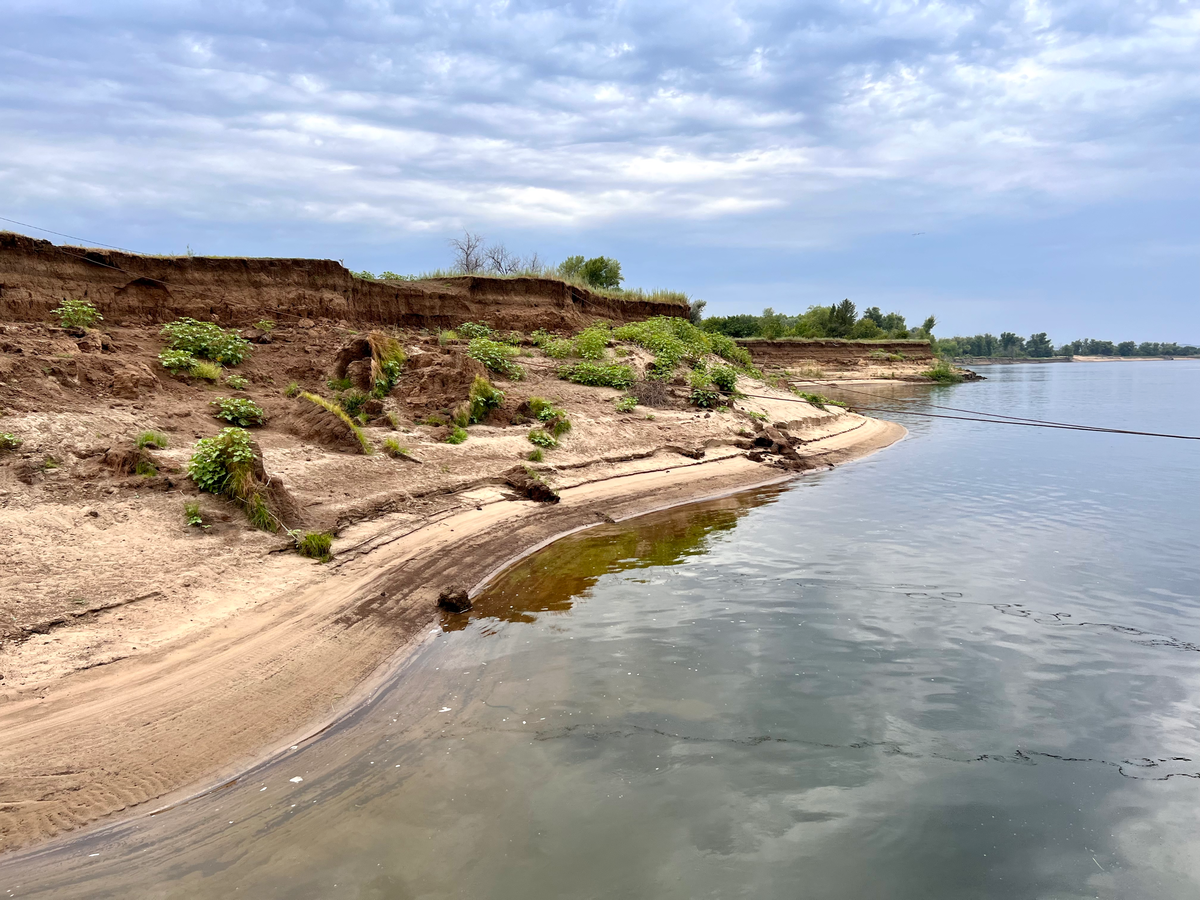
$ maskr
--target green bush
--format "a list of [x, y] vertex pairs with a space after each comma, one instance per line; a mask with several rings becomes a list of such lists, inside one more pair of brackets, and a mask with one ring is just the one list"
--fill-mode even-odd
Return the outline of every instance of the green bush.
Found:
[[64, 299], [59, 307], [52, 311], [62, 327], [74, 327], [91, 328], [96, 322], [104, 320], [93, 305], [81, 299]]
[[240, 375], [231, 375], [226, 378], [226, 383], [232, 390], [245, 390], [248, 385], [248, 379]]
[[136, 439], [136, 446], [140, 449], [163, 449], [167, 448], [169, 441], [168, 436], [161, 432], [150, 430], [138, 432]]
[[23, 440], [12, 433], [4, 432], [0, 434], [0, 451], [9, 451], [18, 449], [23, 444]]
[[322, 563], [328, 562], [332, 557], [331, 551], [332, 541], [332, 536], [326, 533], [308, 532], [297, 540], [297, 552], [302, 556], [316, 560]]
[[819, 393], [803, 392], [796, 392], [800, 397], [810, 404], [820, 409], [825, 410], [827, 406], [846, 407], [846, 404], [840, 401], [832, 400]]
[[536, 446], [540, 448], [552, 449], [558, 446], [558, 442], [552, 434], [539, 427], [530, 430], [527, 436], [528, 440]]
[[184, 371], [189, 370], [197, 364], [198, 360], [188, 352], [179, 350], [165, 350], [158, 355], [158, 359], [163, 366], [174, 374]]
[[737, 380], [738, 374], [736, 370], [730, 366], [722, 365], [715, 365], [709, 371], [709, 376], [713, 384], [722, 391], [729, 393], [735, 392], [737, 388]]
[[348, 416], [354, 418], [358, 418], [368, 397], [357, 390], [349, 390], [338, 396], [338, 403]]
[[930, 369], [921, 374], [941, 384], [953, 384], [960, 383], [964, 380], [962, 374], [950, 363], [947, 360], [939, 358]]
[[654, 375], [660, 378], [669, 377], [680, 363], [694, 365], [709, 353], [714, 354], [744, 369], [751, 367], [750, 354], [725, 335], [707, 333], [685, 319], [661, 316], [619, 327], [613, 333], [617, 339], [637, 344], [654, 353], [655, 361], [651, 368]]
[[393, 438], [384, 439], [383, 445], [383, 449], [386, 455], [393, 458], [410, 458], [410, 452], [408, 448], [401, 446], [397, 440]]
[[456, 425], [450, 433], [445, 439], [445, 443], [456, 445], [463, 443], [468, 437], [468, 433], [465, 428]]
[[237, 426], [244, 427], [262, 426], [265, 422], [265, 416], [261, 407], [252, 400], [245, 398], [221, 398], [210, 402], [215, 409], [214, 415], [218, 418]]
[[560, 367], [558, 377], [571, 382], [591, 386], [606, 386], [623, 390], [628, 388], [634, 383], [635, 377], [632, 369], [629, 365], [615, 363], [609, 364], [585, 361]]
[[502, 405], [506, 395], [496, 388], [484, 377], [476, 376], [469, 393], [469, 408], [468, 421], [472, 424], [481, 423], [490, 411]]
[[631, 412], [636, 408], [638, 401], [636, 397], [628, 395], [618, 398], [615, 405], [616, 411], [621, 412]]
[[210, 360], [227, 365], [237, 365], [244, 361], [250, 350], [250, 344], [235, 333], [210, 322], [202, 322], [185, 317], [163, 326], [162, 333], [169, 341], [169, 349], [184, 351], [197, 358]]
[[470, 340], [480, 338], [490, 338], [493, 333], [492, 328], [484, 323], [464, 322], [456, 329], [459, 334]]
[[372, 396], [381, 399], [387, 396], [399, 381], [406, 356], [398, 341], [379, 332], [372, 332], [370, 339], [372, 354], [372, 369], [373, 377]]
[[575, 353], [582, 358], [590, 360], [599, 360], [604, 358], [612, 336], [610, 328], [607, 323], [597, 323], [587, 328], [576, 336], [574, 343]]
[[188, 474], [202, 491], [220, 495], [237, 496], [248, 487], [246, 480], [252, 481], [255, 457], [249, 433], [238, 427], [228, 427], [212, 437], [199, 440], [188, 465]]
[[543, 348], [547, 355], [555, 359], [566, 359], [575, 353], [575, 343], [569, 339], [555, 338], [547, 342]]
[[301, 393], [301, 389], [297, 382], [292, 381], [285, 389], [284, 395], [289, 398], [295, 398]]
[[521, 380], [525, 373], [523, 368], [512, 360], [518, 353], [517, 348], [486, 337], [475, 337], [470, 341], [467, 351], [468, 355], [482, 363], [487, 369], [511, 380]]

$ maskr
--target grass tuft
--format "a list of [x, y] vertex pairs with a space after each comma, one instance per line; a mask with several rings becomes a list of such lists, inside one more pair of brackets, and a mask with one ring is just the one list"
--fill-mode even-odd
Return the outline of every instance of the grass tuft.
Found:
[[297, 540], [296, 547], [298, 553], [302, 556], [316, 560], [322, 563], [332, 560], [331, 548], [332, 544], [332, 536], [327, 533], [317, 532], [307, 532]]
[[364, 454], [369, 455], [373, 453], [374, 449], [360, 427], [356, 424], [342, 407], [320, 396], [307, 392], [300, 392], [299, 397], [318, 406], [335, 415], [349, 427], [358, 441]]
[[136, 446], [140, 449], [166, 449], [169, 444], [168, 436], [164, 433], [152, 430], [146, 430], [138, 433], [136, 437]]

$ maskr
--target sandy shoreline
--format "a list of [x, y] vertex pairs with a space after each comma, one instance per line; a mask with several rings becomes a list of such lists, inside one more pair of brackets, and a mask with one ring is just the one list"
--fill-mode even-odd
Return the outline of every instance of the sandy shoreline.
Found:
[[[339, 560], [275, 597], [146, 653], [70, 673], [0, 706], [0, 850], [11, 851], [131, 809], [143, 814], [203, 791], [325, 727], [368, 698], [444, 615], [434, 605], [438, 592], [449, 585], [480, 588], [509, 564], [575, 530], [796, 477], [729, 448], [700, 459], [650, 457], [578, 472], [558, 485], [562, 500], [554, 505], [512, 500], [493, 487], [464, 492], [475, 507], [431, 515], [415, 525], [408, 516], [383, 517], [345, 529]], [[846, 415], [804, 447], [812, 464], [836, 465], [884, 448], [905, 434], [901, 425]]]

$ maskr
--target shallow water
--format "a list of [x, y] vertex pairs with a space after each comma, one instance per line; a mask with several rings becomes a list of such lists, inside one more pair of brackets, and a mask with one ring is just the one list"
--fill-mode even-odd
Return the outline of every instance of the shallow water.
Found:
[[[1200, 444], [896, 416], [911, 428], [907, 441], [859, 463], [765, 491], [581, 533], [524, 562], [489, 590], [469, 617], [450, 617], [375, 701], [343, 724], [226, 788], [176, 809], [0, 864], [0, 896], [355, 898], [482, 897], [1171, 898], [1200, 895], [1200, 493]], [[942, 389], [904, 388], [918, 399], [885, 401], [909, 410], [937, 404], [1127, 428], [1200, 434], [1200, 362], [991, 367], [984, 383]]]

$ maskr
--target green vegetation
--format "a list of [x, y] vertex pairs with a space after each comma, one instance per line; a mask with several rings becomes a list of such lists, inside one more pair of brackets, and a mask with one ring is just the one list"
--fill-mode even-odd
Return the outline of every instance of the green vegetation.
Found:
[[360, 428], [341, 406], [318, 395], [302, 391], [299, 397], [318, 406], [336, 416], [350, 429], [357, 440], [364, 454], [369, 455], [373, 453], [373, 447]]
[[542, 427], [537, 427], [528, 432], [527, 437], [529, 441], [539, 448], [552, 449], [558, 447], [558, 442], [554, 435], [548, 432]]
[[634, 382], [635, 378], [632, 368], [628, 365], [615, 363], [609, 364], [583, 361], [578, 363], [567, 365], [559, 368], [558, 377], [571, 382], [585, 385], [613, 387], [622, 390], [628, 389]]
[[340, 378], [338, 379], [328, 379], [326, 382], [328, 389], [336, 393], [351, 390], [354, 386], [353, 381], [348, 378]]
[[392, 458], [406, 459], [411, 458], [410, 452], [408, 448], [401, 446], [397, 440], [393, 438], [384, 439], [383, 446], [384, 453]]
[[469, 424], [476, 424], [483, 421], [489, 412], [503, 404], [505, 397], [504, 393], [496, 388], [484, 377], [476, 376], [470, 389], [468, 401], [468, 414], [467, 419]]
[[1055, 349], [1046, 332], [1036, 333], [1026, 338], [1011, 332], [1002, 332], [999, 337], [988, 333], [967, 337], [961, 336], [937, 340], [936, 349], [942, 356], [957, 357], [1009, 358], [1047, 358], [1055, 356], [1156, 357], [1160, 356], [1181, 357], [1200, 356], [1200, 347], [1173, 343], [1127, 341], [1118, 343], [1087, 338], [1064, 344]]
[[366, 402], [369, 398], [358, 390], [351, 389], [345, 391], [338, 396], [337, 401], [338, 405], [343, 409], [348, 416], [360, 422], [362, 421], [362, 409]]
[[94, 306], [81, 299], [64, 299], [60, 306], [51, 311], [58, 319], [61, 327], [91, 328], [95, 323], [104, 320]]
[[468, 436], [466, 429], [460, 426], [456, 425], [445, 439], [445, 443], [456, 445], [460, 444], [467, 440]]
[[188, 501], [184, 503], [184, 512], [185, 524], [188, 526], [202, 526], [204, 525], [199, 502], [195, 501]]
[[289, 398], [295, 398], [301, 393], [301, 389], [297, 382], [292, 381], [284, 390], [284, 395]]
[[454, 330], [443, 330], [439, 332], [438, 340], [439, 346], [443, 347], [450, 343], [458, 340], [459, 336]]
[[242, 428], [248, 427], [261, 426], [265, 423], [265, 414], [261, 407], [252, 400], [245, 398], [220, 398], [210, 402], [215, 409], [214, 415], [218, 418]]
[[535, 448], [534, 450], [530, 451], [526, 458], [528, 461], [535, 462], [542, 462], [544, 459], [544, 451], [540, 448]]
[[216, 382], [220, 380], [223, 370], [219, 363], [197, 360], [193, 364], [188, 371], [188, 375], [194, 378]]
[[813, 406], [818, 408], [824, 410], [829, 406], [833, 406], [845, 408], [846, 404], [840, 401], [832, 400], [818, 393], [802, 392], [796, 391], [797, 395]]
[[197, 364], [198, 360], [188, 352], [179, 350], [165, 350], [157, 356], [163, 367], [177, 375], [182, 371], [188, 371]]
[[23, 444], [23, 440], [12, 433], [6, 432], [0, 432], [0, 451], [12, 451], [17, 449]]
[[136, 437], [136, 445], [138, 449], [164, 449], [168, 447], [169, 441], [168, 436], [164, 433], [152, 430], [147, 430], [138, 433]]
[[627, 395], [616, 399], [615, 408], [617, 412], [632, 412], [638, 404], [638, 400], [635, 396]]
[[379, 332], [373, 332], [368, 336], [372, 354], [371, 372], [372, 382], [371, 395], [379, 400], [386, 397], [394, 388], [400, 378], [406, 357], [398, 341]]
[[524, 378], [525, 372], [524, 368], [512, 360], [519, 353], [515, 347], [486, 337], [475, 337], [469, 341], [467, 354], [481, 363], [490, 371], [515, 382]]
[[250, 344], [232, 331], [224, 329], [214, 323], [208, 323], [185, 317], [163, 326], [161, 334], [169, 341], [168, 349], [185, 352], [198, 359], [205, 359], [230, 366], [240, 364], [250, 352]]
[[921, 374], [941, 384], [954, 384], [963, 382], [963, 375], [957, 370], [944, 358], [937, 359], [932, 367]]
[[724, 334], [708, 332], [681, 318], [661, 316], [619, 327], [612, 332], [617, 339], [637, 344], [655, 354], [655, 360], [648, 373], [653, 378], [669, 378], [681, 362], [692, 367], [708, 354], [714, 354], [744, 369], [749, 369], [751, 362], [749, 353]]
[[491, 327], [485, 323], [464, 322], [456, 329], [458, 334], [470, 340], [478, 338], [489, 338], [493, 336], [493, 331]]
[[226, 379], [226, 383], [231, 389], [241, 391], [246, 389], [249, 383], [246, 377], [239, 375], [229, 375]]
[[252, 526], [271, 532], [276, 531], [276, 521], [267, 504], [263, 491], [264, 487], [255, 476], [256, 459], [250, 435], [240, 427], [228, 427], [215, 436], [198, 441], [188, 466], [188, 474], [202, 491], [224, 496], [242, 505]]
[[884, 313], [877, 307], [869, 307], [860, 317], [853, 302], [847, 299], [830, 306], [812, 306], [802, 314], [793, 316], [779, 313], [768, 307], [758, 316], [747, 314], [722, 317], [710, 317], [703, 320], [701, 326], [706, 332], [723, 334], [732, 338], [746, 338], [759, 337], [773, 339], [788, 337], [815, 338], [839, 338], [863, 340], [898, 339], [930, 339], [937, 320], [932, 316], [928, 317], [919, 328], [909, 328], [903, 315], [897, 312]]
[[331, 549], [332, 543], [332, 537], [329, 533], [317, 532], [307, 532], [301, 537], [295, 538], [297, 551], [300, 555], [324, 563], [332, 559]]
[[260, 331], [269, 332], [275, 327], [275, 322], [271, 320], [262, 319], [255, 323], [254, 327]]
[[582, 282], [590, 287], [613, 290], [619, 290], [624, 278], [621, 271], [621, 264], [615, 259], [602, 256], [586, 259], [581, 255], [569, 257], [558, 266], [557, 273], [566, 280]]

